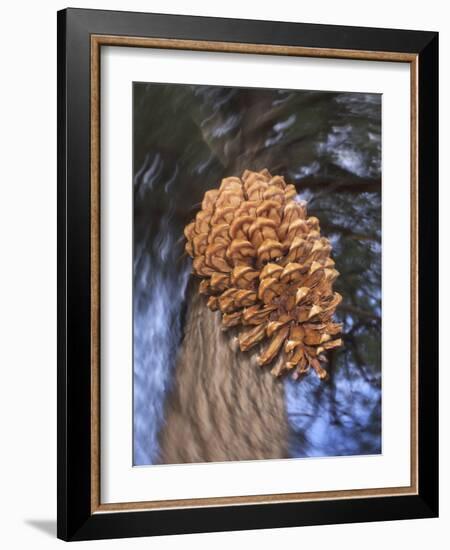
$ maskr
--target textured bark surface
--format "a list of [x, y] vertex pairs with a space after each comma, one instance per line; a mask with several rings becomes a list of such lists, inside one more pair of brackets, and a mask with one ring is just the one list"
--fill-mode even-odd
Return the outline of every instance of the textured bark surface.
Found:
[[178, 356], [172, 389], [166, 402], [165, 421], [160, 437], [160, 463], [182, 463], [239, 460], [270, 459], [287, 457], [288, 436], [289, 432], [284, 403], [283, 383], [273, 377], [270, 372], [256, 365], [257, 348], [251, 353], [240, 353], [233, 329], [224, 333], [220, 312], [212, 312], [206, 306], [206, 297], [199, 294], [197, 284], [192, 284], [186, 316], [185, 333]]

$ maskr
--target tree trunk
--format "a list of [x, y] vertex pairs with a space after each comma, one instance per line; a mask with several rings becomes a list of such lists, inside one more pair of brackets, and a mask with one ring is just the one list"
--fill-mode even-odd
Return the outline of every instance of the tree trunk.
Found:
[[160, 462], [168, 464], [198, 462], [284, 458], [288, 456], [288, 436], [289, 432], [284, 402], [283, 383], [271, 375], [269, 370], [256, 366], [255, 359], [258, 351], [242, 353], [237, 347], [235, 335], [231, 331], [223, 332], [220, 312], [211, 312], [206, 306], [206, 298], [198, 293], [198, 284], [192, 284], [186, 316], [185, 333], [179, 350], [172, 388], [166, 403], [165, 424], [162, 428], [160, 439]]

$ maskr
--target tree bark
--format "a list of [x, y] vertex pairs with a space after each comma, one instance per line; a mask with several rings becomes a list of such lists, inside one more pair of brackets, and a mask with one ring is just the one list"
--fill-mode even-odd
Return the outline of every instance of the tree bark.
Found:
[[211, 312], [206, 306], [206, 298], [198, 293], [198, 284], [193, 284], [191, 288], [186, 316], [185, 333], [179, 350], [173, 383], [165, 408], [165, 422], [160, 435], [160, 462], [168, 464], [200, 462], [283, 458], [288, 456], [288, 441], [289, 429], [285, 410], [283, 383], [271, 375], [269, 369], [258, 367], [254, 361], [258, 351], [242, 353], [238, 348], [235, 334], [231, 331], [224, 332], [221, 325], [221, 316], [219, 312]]

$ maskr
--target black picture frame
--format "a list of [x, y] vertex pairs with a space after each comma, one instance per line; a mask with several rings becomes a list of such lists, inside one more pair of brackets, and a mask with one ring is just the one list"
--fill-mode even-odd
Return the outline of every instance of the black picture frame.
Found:
[[[438, 513], [438, 80], [438, 33], [430, 32], [321, 25], [77, 9], [58, 11], [58, 370], [58, 515], [57, 536], [64, 540], [79, 540], [267, 528], [436, 517]], [[418, 93], [417, 116], [418, 138], [418, 342], [418, 494], [402, 496], [200, 507], [92, 513], [91, 500], [92, 472], [91, 465], [91, 260], [90, 131], [91, 35], [108, 35], [275, 45], [359, 51], [401, 52], [416, 55], [418, 63]]]

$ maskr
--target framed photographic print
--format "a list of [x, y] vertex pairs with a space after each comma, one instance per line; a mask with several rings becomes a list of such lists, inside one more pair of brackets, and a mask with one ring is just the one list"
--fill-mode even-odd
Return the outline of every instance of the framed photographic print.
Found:
[[438, 35], [430, 32], [70, 9], [58, 12], [58, 537], [74, 540], [432, 517], [438, 515], [437, 208], [437, 121]]

